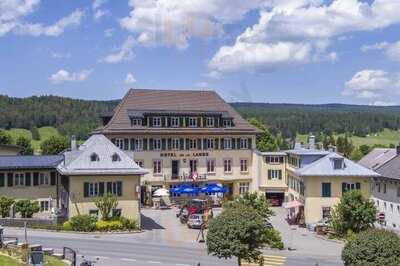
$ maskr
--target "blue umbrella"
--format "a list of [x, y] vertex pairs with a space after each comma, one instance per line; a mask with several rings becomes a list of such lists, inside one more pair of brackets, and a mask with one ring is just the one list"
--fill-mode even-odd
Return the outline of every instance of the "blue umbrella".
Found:
[[201, 191], [203, 193], [227, 193], [228, 191], [229, 190], [225, 187], [219, 186], [216, 184], [208, 184], [207, 186], [202, 188]]
[[181, 187], [179, 186], [174, 188], [173, 188], [169, 191], [172, 193], [176, 193], [177, 194], [181, 193]]
[[195, 187], [186, 186], [181, 188], [181, 192], [179, 193], [184, 194], [197, 194], [199, 192], [199, 188]]

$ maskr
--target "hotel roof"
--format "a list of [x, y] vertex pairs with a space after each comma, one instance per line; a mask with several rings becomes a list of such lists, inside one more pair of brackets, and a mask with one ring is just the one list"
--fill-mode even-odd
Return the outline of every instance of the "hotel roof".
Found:
[[[130, 89], [114, 111], [111, 120], [103, 128], [99, 128], [96, 132], [107, 133], [131, 132], [136, 130], [140, 131], [159, 132], [166, 132], [170, 131], [174, 133], [179, 132], [208, 132], [212, 133], [225, 132], [251, 133], [254, 134], [260, 132], [255, 127], [251, 125], [244, 119], [227, 103], [214, 91], [182, 90], [161, 90], [139, 89]], [[210, 113], [219, 114], [224, 117], [233, 117], [234, 127], [228, 128], [174, 128], [173, 130], [166, 128], [131, 127], [130, 115], [141, 115], [144, 113], [155, 113], [153, 112], [164, 113], [193, 114]]]
[[380, 148], [376, 148], [362, 158], [358, 163], [364, 166], [365, 167], [375, 170], [377, 169], [387, 162], [392, 159], [396, 156], [396, 149]]
[[395, 156], [395, 157], [391, 159], [385, 163], [375, 170], [376, 172], [385, 177], [392, 179], [400, 180], [400, 156]]
[[47, 169], [56, 168], [58, 164], [65, 158], [61, 155], [29, 155], [25, 156], [21, 155], [13, 155], [11, 156], [0, 156], [0, 170], [35, 169]]

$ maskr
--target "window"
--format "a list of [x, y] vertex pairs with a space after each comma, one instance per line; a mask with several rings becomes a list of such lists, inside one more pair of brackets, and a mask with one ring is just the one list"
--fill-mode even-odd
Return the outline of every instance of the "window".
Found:
[[397, 205], [397, 211], [400, 215], [400, 205]]
[[179, 127], [180, 125], [179, 117], [171, 117], [171, 127]]
[[189, 139], [189, 149], [197, 149], [197, 140], [195, 139]]
[[248, 140], [247, 138], [241, 138], [240, 141], [240, 149], [248, 149], [249, 145]]
[[214, 139], [210, 139], [210, 138], [206, 140], [206, 144], [207, 144], [206, 148], [209, 149], [214, 149]]
[[177, 150], [181, 149], [180, 148], [180, 140], [179, 138], [176, 138], [172, 139], [172, 149]]
[[97, 183], [88, 183], [88, 196], [91, 197], [97, 197], [99, 194], [99, 184]]
[[249, 192], [249, 183], [247, 182], [243, 182], [239, 183], [239, 194], [241, 195], [245, 194]]
[[392, 213], [393, 213], [393, 204], [390, 204], [390, 208]]
[[232, 120], [223, 120], [223, 126], [226, 127], [232, 127]]
[[360, 190], [361, 188], [361, 183], [357, 183], [359, 182], [355, 183], [342, 183], [342, 193], [344, 193], [348, 191], [357, 189]]
[[112, 212], [112, 217], [121, 217], [122, 213], [122, 210], [120, 209], [113, 209]]
[[224, 148], [225, 149], [232, 149], [232, 140], [231, 138], [227, 138], [225, 139], [224, 140], [224, 144], [223, 142]]
[[161, 117], [153, 117], [152, 120], [152, 126], [155, 127], [161, 127], [161, 121], [162, 121]]
[[114, 182], [107, 182], [107, 193], [116, 196], [122, 196], [122, 181], [118, 181]]
[[331, 183], [322, 183], [322, 197], [331, 197]]
[[156, 174], [161, 174], [162, 172], [162, 161], [160, 160], [155, 160], [153, 163], [153, 173]]
[[40, 212], [47, 212], [49, 211], [49, 207], [50, 207], [49, 201], [40, 201]]
[[161, 150], [162, 144], [162, 143], [161, 139], [154, 139], [153, 142], [153, 149], [156, 150]]
[[92, 153], [90, 157], [91, 162], [94, 162], [99, 161], [99, 157], [96, 153]]
[[141, 126], [142, 124], [142, 119], [135, 118], [134, 117], [131, 121], [132, 126]]
[[376, 186], [379, 188], [377, 189], [380, 194], [381, 190], [381, 184], [380, 183], [376, 183]]
[[322, 217], [323, 219], [328, 218], [328, 219], [331, 218], [331, 208], [329, 207], [322, 207]]
[[397, 197], [400, 197], [400, 186], [398, 186], [397, 189]]
[[383, 193], [386, 194], [387, 190], [387, 185], [385, 182], [383, 185]]
[[142, 168], [144, 167], [144, 161], [142, 160], [138, 160], [136, 161], [135, 161], [138, 166]]
[[296, 157], [292, 156], [289, 155], [288, 159], [289, 165], [290, 165], [297, 168], [298, 167], [300, 167], [300, 159]]
[[206, 127], [214, 127], [214, 118], [212, 117], [207, 117], [206, 120]]
[[134, 150], [137, 151], [142, 151], [143, 149], [143, 139], [135, 139], [134, 142]]
[[94, 216], [94, 217], [98, 218], [99, 212], [98, 210], [89, 210], [89, 214], [90, 216]]
[[344, 167], [344, 162], [343, 158], [334, 158], [333, 161], [333, 166], [335, 170], [339, 169], [343, 169]]
[[188, 122], [188, 126], [191, 127], [197, 127], [197, 118], [195, 117], [189, 117]]
[[50, 178], [49, 175], [46, 173], [40, 173], [39, 176], [39, 185], [48, 185], [51, 183], [49, 182]]
[[24, 177], [24, 173], [15, 173], [14, 176], [14, 185], [17, 186], [24, 186], [24, 182], [25, 178]]
[[115, 152], [112, 156], [112, 162], [114, 162], [121, 161], [121, 160], [120, 156], [116, 153]]
[[274, 180], [278, 179], [281, 180], [282, 178], [282, 170], [278, 170], [270, 169], [268, 171], [268, 179], [270, 180]]
[[266, 156], [266, 163], [272, 164], [276, 164], [283, 163], [284, 159], [283, 161], [284, 157], [282, 156]]
[[215, 163], [216, 163], [215, 159], [208, 159], [207, 162], [207, 172], [210, 173], [215, 173]]
[[116, 138], [118, 139], [115, 139], [115, 144], [118, 148], [123, 149], [124, 147], [124, 140], [120, 138]]
[[231, 173], [232, 171], [232, 160], [230, 159], [225, 159], [224, 162], [224, 172], [227, 173]]
[[197, 160], [191, 160], [189, 161], [190, 173], [194, 173], [197, 172]]
[[241, 172], [248, 172], [248, 160], [246, 159], [241, 159], [240, 162], [240, 168]]

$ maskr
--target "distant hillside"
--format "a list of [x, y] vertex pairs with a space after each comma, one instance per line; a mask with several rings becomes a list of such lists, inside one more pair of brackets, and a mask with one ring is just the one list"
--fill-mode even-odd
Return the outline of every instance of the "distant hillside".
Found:
[[[396, 130], [400, 128], [400, 106], [386, 107], [334, 104], [313, 105], [291, 104], [247, 103], [232, 103], [233, 107], [237, 109], [245, 118], [256, 117], [265, 123], [273, 133], [281, 132], [286, 137], [293, 137], [297, 134], [307, 134], [311, 132], [333, 132], [340, 134], [347, 132], [362, 137], [372, 133], [378, 133], [386, 129]], [[55, 96], [36, 96], [25, 98], [17, 98], [5, 96], [0, 96], [0, 128], [20, 128], [29, 129], [33, 127], [39, 127], [50, 126], [55, 127], [62, 135], [70, 135], [75, 134], [80, 139], [85, 139], [90, 131], [101, 124], [100, 115], [112, 111], [120, 100], [100, 101], [81, 100]]]
[[5, 96], [0, 96], [0, 128], [10, 129], [13, 128], [20, 128], [29, 129], [33, 127], [38, 127], [51, 126], [57, 128], [60, 133], [64, 135], [68, 135], [75, 134], [80, 140], [86, 138], [88, 133], [96, 127], [101, 124], [99, 115], [111, 111], [117, 105], [119, 101], [96, 101], [80, 100], [63, 97], [53, 96], [36, 96], [25, 98], [17, 98]]

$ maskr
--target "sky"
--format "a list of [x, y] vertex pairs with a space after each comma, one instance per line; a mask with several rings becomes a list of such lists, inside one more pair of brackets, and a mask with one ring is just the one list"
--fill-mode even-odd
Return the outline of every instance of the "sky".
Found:
[[105, 100], [122, 98], [129, 88], [217, 90], [227, 101], [241, 101], [283, 103], [339, 103], [381, 105], [400, 105], [400, 1], [396, 0], [166, 0], [83, 0], [65, 1], [43, 0], [0, 0], [0, 93], [17, 97], [25, 97], [33, 95], [59, 95], [76, 98]]

